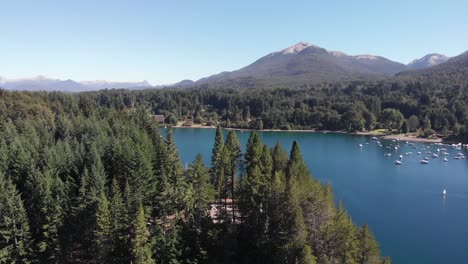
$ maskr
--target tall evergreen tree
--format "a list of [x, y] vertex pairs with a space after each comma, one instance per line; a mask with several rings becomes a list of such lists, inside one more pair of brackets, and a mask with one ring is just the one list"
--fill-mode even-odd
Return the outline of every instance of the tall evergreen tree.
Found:
[[276, 172], [281, 172], [279, 171], [285, 172], [287, 167], [288, 162], [288, 158], [287, 154], [280, 144], [278, 142], [273, 149], [272, 153], [273, 167], [273, 171]]
[[97, 207], [96, 218], [96, 227], [94, 236], [95, 238], [96, 252], [95, 256], [99, 263], [113, 263], [111, 255], [113, 248], [112, 237], [111, 218], [110, 205], [105, 193], [102, 192], [99, 199]]
[[128, 214], [128, 210], [123, 200], [122, 194], [120, 188], [116, 179], [114, 179], [111, 186], [110, 205], [110, 218], [111, 224], [112, 246], [112, 263], [128, 263], [130, 260], [130, 254], [129, 250], [130, 246], [130, 238], [129, 233], [131, 229], [131, 224], [129, 221], [130, 218]]
[[30, 263], [32, 258], [30, 248], [31, 250], [31, 236], [29, 230], [28, 218], [21, 198], [11, 180], [5, 178], [5, 176], [0, 171], [0, 263]]
[[219, 182], [219, 176], [221, 172], [223, 150], [224, 146], [224, 139], [222, 130], [221, 126], [218, 125], [216, 129], [215, 140], [214, 147], [213, 145], [211, 160], [211, 180], [214, 186], [218, 186]]
[[358, 264], [378, 264], [382, 262], [380, 252], [377, 241], [375, 240], [372, 233], [369, 229], [367, 224], [360, 228], [357, 236], [359, 245]]
[[206, 211], [209, 207], [209, 203], [213, 201], [214, 194], [214, 190], [212, 186], [209, 181], [209, 176], [208, 171], [204, 164], [201, 154], [198, 154], [195, 160], [190, 167], [188, 174], [189, 175], [188, 179], [193, 187], [193, 191], [194, 195], [193, 200], [193, 218], [196, 228], [199, 229], [200, 227], [201, 218], [206, 215]]
[[[238, 168], [241, 166], [242, 160], [241, 161], [242, 156], [242, 152], [240, 147], [240, 143], [238, 139], [234, 130], [232, 130], [228, 133], [225, 145], [227, 152], [229, 155], [229, 161], [230, 163], [228, 169], [229, 169], [230, 183], [230, 192], [231, 198], [234, 204], [235, 195], [235, 191], [237, 172]], [[233, 205], [232, 216], [233, 221], [235, 221], [235, 210]]]
[[154, 260], [152, 258], [151, 247], [150, 238], [149, 240], [150, 234], [145, 222], [147, 222], [142, 204], [140, 204], [134, 223], [134, 235], [132, 241], [133, 263], [138, 264], [153, 264]]

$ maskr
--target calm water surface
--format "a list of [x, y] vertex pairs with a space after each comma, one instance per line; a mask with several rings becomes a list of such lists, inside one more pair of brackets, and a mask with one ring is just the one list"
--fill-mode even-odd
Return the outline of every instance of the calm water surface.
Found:
[[[262, 141], [270, 146], [274, 146], [278, 142], [289, 152], [293, 140], [298, 140], [305, 161], [314, 176], [323, 182], [331, 182], [337, 202], [341, 200], [356, 224], [361, 225], [365, 223], [369, 224], [381, 246], [383, 254], [391, 257], [393, 263], [401, 264], [408, 263], [468, 263], [468, 161], [452, 159], [460, 151], [448, 146], [437, 146], [428, 144], [416, 143], [417, 150], [402, 142], [399, 151], [384, 148], [394, 142], [382, 140], [384, 147], [380, 147], [371, 138], [338, 134], [331, 134], [299, 132], [259, 132]], [[202, 154], [207, 164], [209, 162], [215, 134], [215, 129], [201, 129], [181, 128], [174, 130], [176, 142], [179, 148], [181, 159], [184, 164], [192, 162], [198, 153]], [[447, 148], [450, 154], [448, 162], [443, 162], [442, 158], [433, 158], [420, 148], [425, 147], [434, 152], [438, 148]], [[393, 161], [406, 152], [414, 152], [413, 156], [404, 156], [402, 166], [395, 166]], [[249, 132], [238, 132], [238, 136], [244, 149], [249, 136]], [[418, 161], [425, 157], [429, 157], [430, 165], [421, 165]], [[392, 152], [392, 158], [383, 157], [386, 152]], [[447, 189], [447, 197], [442, 196], [443, 189]], [[467, 156], [467, 150], [461, 150]], [[419, 150], [423, 155], [416, 155]]]

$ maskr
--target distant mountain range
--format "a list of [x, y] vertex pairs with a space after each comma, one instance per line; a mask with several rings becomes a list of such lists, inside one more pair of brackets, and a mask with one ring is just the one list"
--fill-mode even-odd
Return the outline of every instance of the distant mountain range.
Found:
[[198, 80], [195, 84], [224, 81], [231, 79], [250, 77], [257, 79], [284, 79], [325, 81], [329, 81], [347, 79], [368, 78], [374, 75], [392, 75], [408, 69], [406, 65], [389, 60], [383, 57], [371, 55], [361, 55], [353, 56], [337, 51], [329, 51], [323, 48], [304, 42], [300, 42], [281, 51], [271, 53], [261, 58], [249, 65], [236, 71], [222, 73]]
[[105, 89], [118, 89], [122, 88], [135, 89], [154, 88], [148, 81], [136, 82], [123, 82], [101, 81], [102, 80], [94, 81], [84, 81], [78, 82], [71, 80], [64, 80], [48, 78], [43, 76], [38, 76], [33, 78], [17, 79], [8, 79], [0, 76], [0, 87], [11, 90], [21, 90], [38, 91], [42, 90], [51, 91], [79, 92], [84, 91], [91, 91]]
[[20, 79], [12, 80], [0, 77], [0, 87], [13, 90], [56, 90], [74, 92], [119, 88], [134, 89], [157, 88], [169, 86], [183, 88], [195, 86], [202, 86], [208, 84], [219, 84], [222, 88], [230, 85], [241, 86], [250, 86], [263, 82], [274, 84], [293, 83], [297, 84], [340, 81], [345, 80], [376, 80], [388, 78], [437, 78], [437, 76], [450, 76], [467, 79], [468, 52], [452, 58], [437, 53], [429, 54], [406, 65], [380, 56], [372, 55], [349, 55], [340, 51], [332, 51], [304, 42], [300, 42], [294, 45], [279, 51], [273, 52], [264, 56], [247, 66], [235, 71], [220, 73], [193, 81], [187, 79], [172, 85], [151, 86], [147, 81], [137, 82], [82, 81], [78, 82], [71, 80], [52, 79], [41, 76], [29, 79]]
[[251, 64], [241, 69], [229, 72], [224, 72], [203, 78], [195, 82], [188, 79], [174, 85], [184, 87], [214, 83], [225, 84], [256, 80], [256, 81], [267, 80], [282, 83], [327, 82], [345, 80], [372, 80], [392, 77], [400, 73], [407, 73], [427, 69], [447, 62], [450, 58], [444, 55], [435, 53], [429, 54], [406, 65], [380, 56], [365, 54], [367, 55], [349, 55], [340, 51], [330, 51], [320, 47], [304, 42], [300, 42], [285, 49], [271, 53], [257, 60]]
[[460, 55], [450, 58], [444, 62], [434, 66], [422, 69], [417, 70], [400, 72], [395, 76], [398, 78], [407, 78], [423, 80], [439, 83], [456, 84], [464, 86], [468, 85], [468, 50]]

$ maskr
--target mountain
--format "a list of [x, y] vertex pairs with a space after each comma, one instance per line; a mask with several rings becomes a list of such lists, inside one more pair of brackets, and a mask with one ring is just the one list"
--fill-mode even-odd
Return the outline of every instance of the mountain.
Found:
[[151, 87], [151, 84], [147, 81], [145, 80], [141, 82], [112, 82], [100, 80], [96, 81], [84, 81], [80, 82], [81, 84], [94, 90], [106, 89], [110, 89], [131, 88], [140, 88], [138, 87], [144, 88]]
[[249, 65], [236, 71], [228, 72], [224, 72], [198, 80], [195, 84], [200, 84], [216, 82], [225, 82], [233, 79], [242, 78], [250, 78], [262, 80], [269, 79], [297, 81], [313, 81], [317, 82], [353, 79], [382, 78], [386, 76], [390, 76], [402, 71], [410, 69], [406, 65], [392, 61], [383, 57], [372, 55], [358, 55], [352, 56], [339, 51], [329, 51], [323, 48], [304, 42], [300, 42], [292, 46], [282, 50], [268, 54]]
[[435, 66], [428, 68], [416, 70], [406, 71], [397, 74], [396, 77], [403, 79], [417, 79], [417, 80], [435, 83], [443, 83], [451, 85], [455, 84], [459, 85], [464, 86], [468, 85], [468, 51], [465, 52], [455, 57], [450, 58], [445, 62]]
[[429, 54], [419, 59], [416, 59], [411, 62], [407, 65], [410, 69], [423, 69], [435, 66], [445, 62], [451, 58], [444, 55], [435, 53], [433, 54]]
[[152, 87], [150, 83], [146, 81], [138, 82], [120, 82], [98, 81], [86, 81], [78, 82], [71, 80], [64, 80], [48, 78], [42, 76], [38, 76], [34, 78], [16, 79], [8, 79], [0, 76], [0, 87], [11, 90], [20, 90], [37, 91], [41, 90], [50, 91], [59, 91], [72, 92], [91, 91], [105, 89], [119, 89], [123, 88], [132, 89], [140, 89]]
[[172, 85], [172, 86], [179, 87], [185, 87], [193, 85], [195, 82], [189, 79], [184, 79], [186, 80], [183, 80], [179, 82]]

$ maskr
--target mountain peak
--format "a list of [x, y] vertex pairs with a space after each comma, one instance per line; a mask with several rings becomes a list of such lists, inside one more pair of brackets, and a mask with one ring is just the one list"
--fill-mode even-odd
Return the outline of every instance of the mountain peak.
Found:
[[291, 54], [300, 52], [305, 49], [311, 47], [318, 47], [307, 42], [301, 41], [300, 42], [281, 51], [282, 54]]
[[432, 53], [432, 54], [425, 55], [425, 56], [419, 59], [416, 59], [409, 63], [410, 64], [406, 65], [412, 69], [421, 69], [430, 67], [435, 66], [442, 63], [447, 61], [450, 58], [446, 56], [441, 54], [436, 53]]
[[356, 55], [352, 57], [355, 57], [356, 59], [360, 59], [375, 60], [379, 58], [380, 57], [373, 55], [369, 54], [365, 54], [363, 55]]

